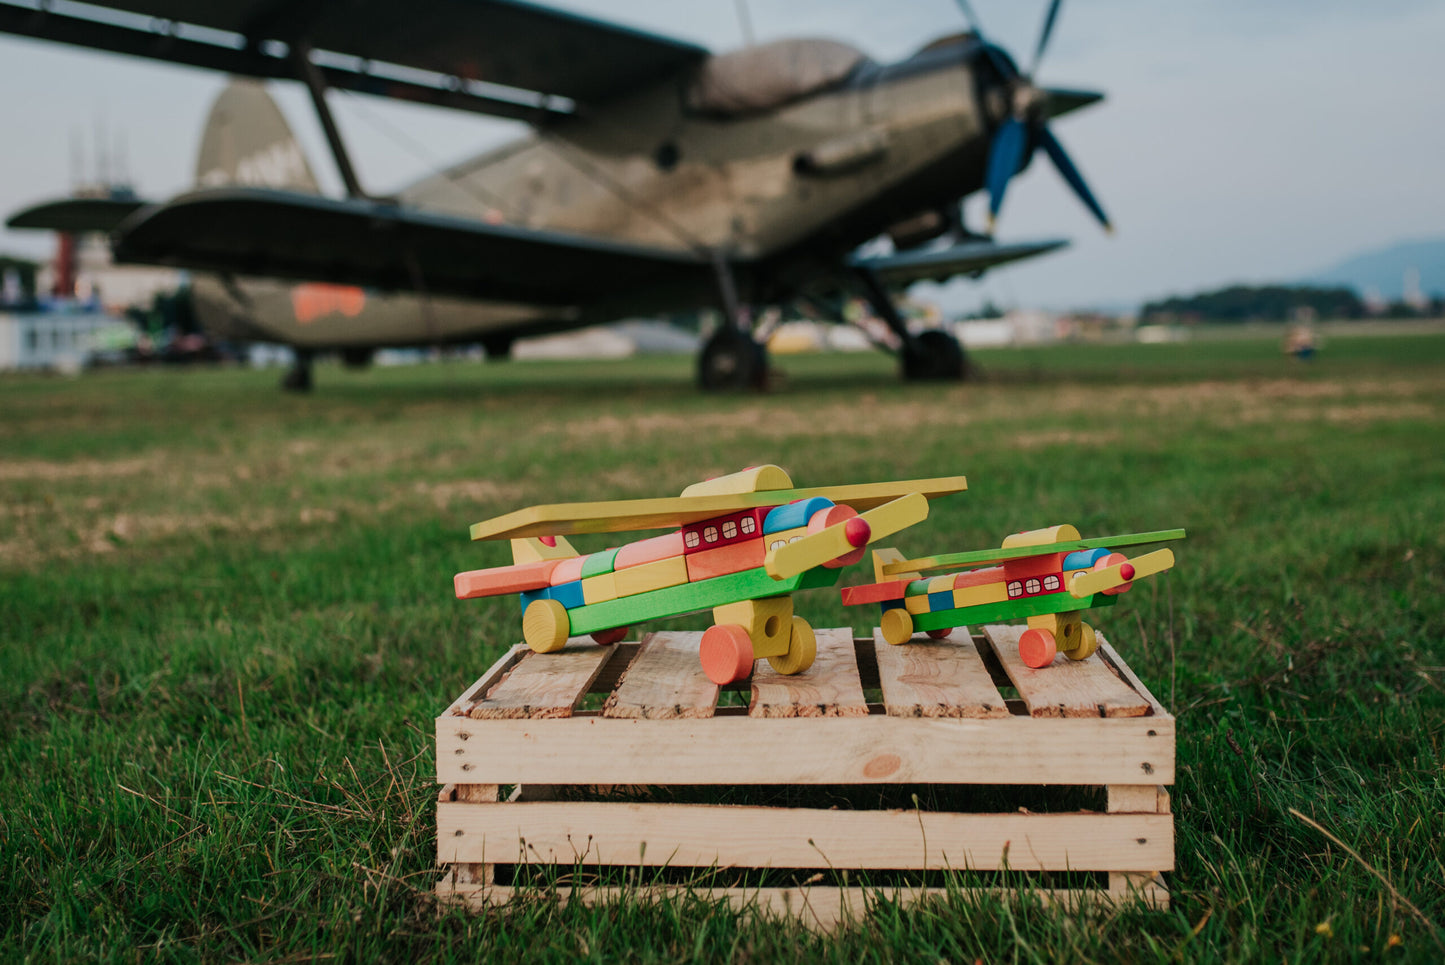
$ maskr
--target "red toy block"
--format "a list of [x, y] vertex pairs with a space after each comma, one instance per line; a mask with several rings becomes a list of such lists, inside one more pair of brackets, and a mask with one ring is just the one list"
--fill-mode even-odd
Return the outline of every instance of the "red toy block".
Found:
[[679, 531], [630, 543], [620, 548], [614, 562], [615, 571], [684, 554], [683, 534]]
[[982, 569], [965, 571], [957, 574], [953, 584], [954, 589], [983, 585], [1005, 581], [1005, 571], [1003, 567], [996, 566]]
[[686, 557], [689, 583], [735, 573], [762, 566], [766, 555], [763, 539], [760, 538], [690, 554]]
[[903, 599], [910, 581], [909, 579], [842, 588], [841, 593], [842, 605], [854, 605], [878, 603], [888, 600]]

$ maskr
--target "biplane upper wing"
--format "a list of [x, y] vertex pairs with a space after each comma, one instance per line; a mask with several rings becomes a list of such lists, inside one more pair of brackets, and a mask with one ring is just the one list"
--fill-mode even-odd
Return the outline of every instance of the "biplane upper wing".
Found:
[[231, 187], [200, 190], [136, 212], [116, 229], [113, 239], [116, 261], [168, 265], [172, 267], [249, 274], [550, 305], [569, 305], [642, 286], [711, 281], [712, 267], [699, 255], [619, 243], [599, 238], [499, 225], [372, 200], [338, 199], [271, 189]]
[[1185, 538], [1184, 529], [1168, 530], [1062, 542], [1050, 544], [1017, 547], [1006, 549], [991, 549], [950, 554], [887, 563], [883, 568], [884, 575], [891, 576], [903, 573], [968, 566], [981, 566], [1054, 553], [1064, 553], [1087, 549], [1128, 547]]
[[0, 0], [0, 32], [261, 78], [296, 78], [292, 52], [308, 47], [330, 86], [377, 95], [530, 120], [571, 110], [553, 99], [559, 97], [578, 103], [597, 103], [622, 95], [702, 60], [706, 49], [666, 37], [517, 0], [355, 0], [345, 3], [263, 0], [92, 0]]
[[939, 249], [912, 251], [873, 257], [852, 256], [849, 261], [850, 267], [870, 270], [886, 285], [900, 287], [922, 280], [943, 281], [960, 274], [976, 274], [994, 266], [1043, 254], [1066, 246], [1068, 241], [1053, 239], [1036, 242], [1000, 244], [989, 241], [971, 241]]
[[543, 505], [530, 507], [472, 525], [470, 538], [477, 540], [615, 532], [677, 527], [745, 509], [778, 505], [814, 497], [823, 497], [863, 512], [916, 492], [930, 500], [967, 489], [965, 476], [934, 478], [816, 488], [765, 491], [719, 495]]

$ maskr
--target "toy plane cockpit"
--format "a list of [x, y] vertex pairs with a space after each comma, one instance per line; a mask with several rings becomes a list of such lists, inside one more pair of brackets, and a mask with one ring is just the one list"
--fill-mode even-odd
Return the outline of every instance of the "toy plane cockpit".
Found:
[[[1027, 619], [1028, 628], [1019, 641], [1020, 657], [1029, 668], [1049, 666], [1059, 651], [1072, 660], [1086, 660], [1097, 648], [1095, 631], [1081, 620], [1083, 610], [1111, 605], [1138, 580], [1172, 568], [1174, 553], [1166, 548], [1129, 559], [1114, 549], [1184, 538], [1183, 529], [1083, 540], [1071, 524], [1009, 535], [998, 550], [986, 550], [907, 560], [894, 548], [874, 551], [875, 583], [841, 590], [844, 605], [882, 604], [880, 628], [888, 644], [906, 644], [919, 631], [941, 640], [955, 627], [989, 621]], [[924, 571], [982, 564], [985, 567], [924, 579]]]
[[[454, 578], [456, 597], [463, 599], [521, 593], [524, 638], [531, 649], [542, 654], [560, 649], [569, 637], [587, 634], [604, 646], [619, 641], [634, 623], [712, 609], [714, 624], [703, 634], [699, 656], [707, 677], [722, 686], [748, 677], [756, 658], [766, 658], [779, 674], [797, 674], [811, 666], [817, 650], [811, 626], [793, 613], [793, 591], [834, 585], [841, 567], [860, 561], [866, 545], [926, 519], [929, 499], [967, 489], [963, 476], [796, 490], [784, 470], [769, 464], [695, 484], [675, 498], [533, 506], [471, 526], [472, 539], [511, 539], [513, 565], [460, 573]], [[565, 540], [567, 535], [644, 530], [675, 527], [673, 532], [595, 553], [581, 555]]]

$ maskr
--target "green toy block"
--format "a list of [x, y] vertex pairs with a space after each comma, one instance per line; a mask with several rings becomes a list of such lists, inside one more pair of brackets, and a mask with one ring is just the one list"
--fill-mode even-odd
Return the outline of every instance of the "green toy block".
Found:
[[584, 558], [580, 575], [582, 579], [614, 572], [615, 566], [615, 559], [620, 548], [613, 548], [600, 552], [591, 554]]
[[1032, 616], [1113, 606], [1119, 597], [1101, 594], [1077, 600], [1066, 592], [1031, 598], [938, 611], [913, 616], [914, 629], [918, 631], [977, 625], [996, 621], [1018, 621]]

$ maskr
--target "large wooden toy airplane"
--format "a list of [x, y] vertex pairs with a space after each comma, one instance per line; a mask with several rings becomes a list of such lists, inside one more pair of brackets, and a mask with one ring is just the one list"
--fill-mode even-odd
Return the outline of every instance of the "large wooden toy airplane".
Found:
[[[880, 627], [888, 644], [906, 644], [919, 631], [941, 640], [957, 626], [985, 621], [1027, 619], [1028, 629], [1019, 640], [1020, 657], [1027, 666], [1040, 669], [1052, 663], [1059, 651], [1072, 660], [1085, 660], [1098, 648], [1094, 629], [1081, 621], [1083, 610], [1111, 605], [1137, 581], [1173, 567], [1174, 553], [1166, 548], [1131, 559], [1113, 549], [1184, 538], [1182, 529], [1083, 540], [1075, 527], [1066, 524], [1007, 536], [999, 550], [983, 550], [907, 560], [896, 550], [887, 548], [874, 551], [875, 583], [841, 590], [844, 605], [882, 604]], [[985, 567], [924, 579], [923, 572], [985, 563]]]
[[[860, 561], [865, 545], [927, 518], [929, 499], [967, 489], [963, 476], [796, 490], [785, 471], [769, 464], [696, 484], [672, 498], [534, 506], [473, 525], [472, 539], [511, 539], [515, 564], [456, 574], [455, 593], [461, 599], [521, 593], [524, 640], [540, 654], [560, 649], [570, 636], [588, 634], [605, 646], [623, 638], [632, 623], [712, 609], [715, 624], [703, 634], [699, 656], [706, 675], [722, 686], [748, 677], [755, 659], [765, 657], [780, 674], [799, 674], [812, 664], [817, 649], [811, 626], [793, 613], [792, 591], [833, 585], [841, 567]], [[674, 528], [674, 532], [587, 555], [578, 554], [565, 535]]]

